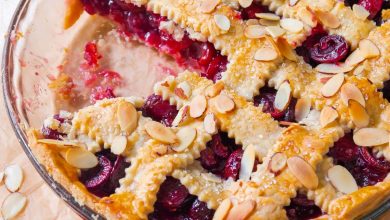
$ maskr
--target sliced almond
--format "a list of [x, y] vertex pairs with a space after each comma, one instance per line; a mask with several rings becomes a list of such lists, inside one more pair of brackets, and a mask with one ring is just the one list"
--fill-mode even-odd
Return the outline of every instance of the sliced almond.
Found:
[[268, 167], [269, 171], [275, 174], [277, 174], [285, 167], [287, 162], [287, 158], [286, 155], [280, 152], [276, 152], [271, 158], [269, 162]]
[[222, 114], [224, 114], [231, 111], [235, 108], [235, 104], [233, 100], [228, 96], [224, 94], [220, 94], [214, 98], [215, 107], [218, 112]]
[[273, 48], [269, 47], [265, 47], [257, 50], [255, 54], [254, 59], [258, 61], [270, 61], [274, 60], [278, 58], [278, 54], [276, 50]]
[[200, 9], [202, 13], [211, 13], [216, 7], [220, 2], [220, 0], [202, 0], [200, 5]]
[[367, 39], [366, 39], [359, 41], [359, 48], [362, 52], [363, 56], [367, 59], [376, 57], [380, 56], [380, 51], [376, 45], [371, 41]]
[[329, 74], [345, 73], [348, 72], [354, 68], [341, 63], [337, 64], [332, 64], [324, 63], [316, 66], [315, 69], [316, 70], [319, 72]]
[[324, 97], [330, 97], [334, 95], [338, 92], [341, 87], [343, 83], [345, 78], [343, 73], [340, 73], [335, 75], [325, 83], [321, 89], [321, 92]]
[[65, 159], [68, 163], [74, 167], [81, 169], [87, 169], [92, 168], [98, 165], [98, 158], [92, 153], [84, 149], [80, 148], [69, 148], [66, 152]]
[[295, 51], [292, 46], [288, 43], [286, 39], [282, 38], [278, 38], [276, 42], [278, 48], [281, 54], [286, 58], [291, 61], [297, 62], [297, 54], [296, 56]]
[[189, 116], [189, 107], [190, 106], [186, 105], [182, 107], [179, 111], [172, 123], [172, 126], [175, 127], [176, 127], [182, 124], [188, 120]]
[[175, 88], [174, 90], [174, 94], [180, 98], [183, 99], [188, 99], [188, 96], [186, 96], [183, 90], [184, 89], [179, 88]]
[[253, 0], [238, 0], [239, 3], [242, 8], [246, 8], [250, 6], [252, 4]]
[[205, 131], [209, 134], [216, 134], [218, 132], [217, 125], [215, 117], [213, 113], [209, 113], [205, 116], [204, 121], [204, 127]]
[[120, 126], [121, 130], [125, 132], [129, 135], [130, 134], [136, 129], [138, 122], [138, 115], [135, 107], [129, 102], [123, 102], [119, 104], [117, 114], [117, 119]]
[[291, 6], [295, 6], [299, 0], [289, 0], [289, 5]]
[[291, 18], [284, 18], [280, 20], [280, 23], [281, 27], [288, 31], [293, 33], [297, 33], [303, 30], [304, 25], [303, 24], [300, 20], [295, 19]]
[[1, 211], [2, 217], [6, 220], [15, 218], [18, 214], [22, 212], [27, 203], [27, 198], [23, 194], [16, 192], [15, 192], [8, 195], [3, 202], [1, 207]]
[[232, 205], [232, 204], [229, 198], [228, 198], [224, 200], [223, 200], [221, 204], [219, 206], [215, 212], [213, 219], [214, 220], [224, 220], [228, 213]]
[[291, 88], [290, 84], [286, 81], [282, 83], [277, 91], [277, 92], [275, 97], [274, 106], [277, 110], [281, 111], [285, 110], [289, 103], [291, 99]]
[[150, 136], [154, 139], [167, 144], [172, 144], [176, 143], [178, 139], [177, 138], [176, 134], [173, 132], [171, 128], [169, 128], [158, 122], [153, 121], [149, 121], [144, 125], [147, 133]]
[[329, 28], [335, 29], [336, 28], [340, 27], [341, 23], [337, 16], [329, 12], [321, 11], [319, 10], [314, 12], [316, 16], [323, 25]]
[[311, 109], [311, 100], [308, 98], [302, 98], [298, 99], [296, 104], [295, 107], [295, 117], [296, 121], [300, 122], [301, 121], [307, 117]]
[[365, 55], [360, 48], [357, 48], [356, 50], [349, 55], [345, 61], [345, 63], [347, 66], [351, 66], [353, 67], [365, 60]]
[[269, 33], [268, 34], [271, 36], [276, 39], [277, 38], [285, 34], [286, 32], [286, 31], [278, 26], [267, 26], [266, 28], [265, 26], [265, 30]]
[[304, 186], [309, 189], [313, 190], [317, 188], [318, 184], [318, 178], [312, 166], [308, 163], [302, 158], [298, 156], [294, 156], [287, 159], [287, 164], [290, 171], [302, 184]]
[[341, 88], [340, 93], [340, 97], [343, 102], [346, 106], [348, 106], [349, 100], [354, 100], [358, 102], [364, 107], [365, 107], [365, 100], [362, 93], [359, 88], [355, 85], [351, 83], [345, 83]]
[[325, 127], [336, 120], [338, 117], [338, 112], [333, 108], [329, 106], [325, 106], [322, 110], [320, 116], [320, 123], [322, 127]]
[[370, 118], [365, 108], [358, 102], [354, 100], [349, 100], [349, 111], [351, 118], [353, 122], [357, 128], [360, 128], [368, 126], [370, 119]]
[[255, 39], [263, 37], [266, 33], [264, 26], [258, 25], [250, 25], [246, 27], [244, 31], [244, 35], [248, 38]]
[[255, 16], [261, 19], [264, 19], [274, 21], [279, 21], [280, 19], [281, 18], [277, 15], [272, 13], [255, 13]]
[[376, 146], [388, 143], [389, 141], [389, 134], [386, 130], [379, 128], [362, 128], [360, 129], [354, 133], [353, 138], [354, 141], [356, 145], [368, 147]]
[[199, 95], [192, 99], [192, 100], [190, 104], [190, 116], [194, 118], [198, 118], [198, 117], [202, 116], [207, 107], [207, 102], [206, 97], [202, 95]]
[[275, 21], [264, 19], [259, 19], [258, 22], [260, 25], [267, 26], [277, 26], [279, 25], [279, 21]]
[[172, 146], [172, 149], [177, 152], [181, 152], [187, 149], [194, 141], [196, 137], [197, 133], [195, 128], [189, 127], [182, 127], [176, 134], [176, 135], [178, 139], [178, 145], [176, 146]]
[[192, 92], [191, 87], [188, 82], [184, 81], [180, 83], [179, 83], [177, 87], [176, 88], [176, 89], [180, 89], [183, 92], [184, 96], [183, 95], [184, 99], [188, 99], [191, 96]]
[[19, 190], [23, 181], [23, 172], [20, 166], [16, 164], [14, 164], [5, 168], [4, 172], [5, 178], [5, 185], [7, 189], [11, 192], [15, 192]]
[[230, 21], [225, 15], [217, 14], [215, 15], [214, 16], [214, 20], [216, 24], [218, 27], [219, 28], [224, 31], [228, 31], [230, 28]]
[[317, 18], [314, 15], [311, 10], [307, 10], [311, 8], [307, 7], [300, 7], [298, 10], [297, 15], [304, 23], [312, 28], [315, 28], [313, 27], [317, 26], [318, 22]]
[[40, 139], [36, 141], [39, 143], [51, 145], [56, 145], [58, 147], [80, 147], [81, 145], [82, 144], [78, 143], [72, 141], [60, 140], [48, 139]]
[[355, 3], [352, 7], [354, 15], [359, 19], [362, 20], [366, 20], [370, 14], [370, 12], [366, 10], [363, 6], [356, 4]]
[[111, 146], [111, 152], [117, 155], [118, 155], [122, 154], [125, 150], [127, 145], [127, 137], [125, 136], [119, 135], [121, 136], [116, 136], [113, 140]]
[[342, 166], [338, 165], [337, 165], [335, 166], [334, 166], [328, 170], [328, 177], [333, 186], [339, 191], [346, 194], [349, 194], [358, 190], [358, 186], [355, 179], [354, 178], [348, 170]]
[[229, 212], [226, 218], [226, 220], [245, 220], [252, 212], [255, 208], [256, 204], [255, 201], [251, 200], [246, 200], [248, 201], [245, 201], [233, 206]]
[[256, 153], [255, 151], [255, 147], [252, 145], [250, 145], [246, 147], [243, 154], [241, 162], [241, 167], [239, 173], [239, 179], [243, 180], [244, 181], [249, 181], [254, 166]]
[[215, 84], [211, 85], [206, 88], [205, 93], [207, 97], [214, 97], [218, 95], [224, 88], [224, 83], [221, 81], [216, 82]]

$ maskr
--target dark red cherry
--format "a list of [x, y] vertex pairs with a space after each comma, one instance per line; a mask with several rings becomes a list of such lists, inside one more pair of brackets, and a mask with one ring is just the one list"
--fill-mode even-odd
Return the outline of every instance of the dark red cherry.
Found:
[[229, 148], [222, 143], [222, 140], [220, 134], [216, 134], [212, 136], [212, 140], [211, 141], [207, 143], [207, 147], [209, 147], [212, 149], [216, 156], [226, 159], [229, 155], [230, 154], [229, 149]]
[[41, 132], [43, 136], [47, 139], [50, 139], [61, 140], [63, 136], [66, 136], [66, 134], [58, 132], [57, 130], [54, 130], [50, 128], [46, 127], [42, 127]]
[[180, 210], [183, 207], [190, 201], [188, 200], [192, 200], [192, 196], [189, 193], [186, 187], [180, 183], [180, 181], [171, 177], [167, 177], [167, 179], [163, 182], [157, 195], [157, 201], [158, 205], [159, 205], [167, 210], [167, 211], [172, 212]]
[[200, 154], [200, 161], [202, 166], [206, 169], [210, 170], [216, 167], [217, 167], [219, 160], [214, 152], [211, 148], [207, 148], [203, 150], [202, 150]]
[[320, 39], [319, 43], [315, 44], [310, 50], [310, 58], [318, 63], [335, 63], [345, 59], [349, 52], [349, 46], [345, 39], [341, 36], [337, 35], [327, 35], [329, 36], [325, 36]]
[[290, 220], [302, 220], [313, 219], [322, 215], [322, 211], [319, 207], [314, 204], [314, 201], [310, 200], [303, 194], [297, 194], [297, 196], [296, 197], [291, 199], [290, 205], [286, 207], [285, 208], [287, 215]]
[[250, 6], [246, 8], [242, 8], [241, 11], [241, 17], [243, 20], [254, 19], [258, 19], [255, 14], [258, 13], [269, 12], [268, 8], [267, 7], [262, 5], [258, 2], [256, 2], [254, 1]]
[[372, 19], [380, 12], [382, 8], [383, 0], [359, 0], [358, 4], [362, 6], [368, 11], [370, 12], [370, 14], [369, 18]]
[[110, 178], [110, 174], [113, 168], [111, 161], [106, 157], [102, 155], [99, 155], [98, 158], [99, 163], [97, 167], [84, 171], [82, 171], [81, 178], [80, 177], [81, 180], [89, 191], [100, 197], [106, 196], [108, 195], [106, 192], [105, 186], [107, 182], [108, 182]]
[[206, 203], [201, 201], [197, 199], [195, 199], [190, 208], [188, 214], [191, 220], [212, 220], [214, 213], [214, 211], [208, 208]]
[[108, 192], [114, 193], [116, 188], [120, 187], [119, 186], [119, 180], [123, 178], [125, 175], [125, 169], [130, 166], [130, 165], [131, 164], [126, 162], [124, 157], [122, 156], [116, 156], [116, 159], [114, 163], [112, 171], [110, 173], [110, 177], [109, 182], [107, 188], [110, 191]]
[[147, 117], [151, 117], [153, 120], [158, 121], [166, 125], [167, 126], [171, 126], [172, 123], [178, 112], [178, 111], [174, 105], [170, 105], [168, 101], [164, 100], [163, 101], [161, 96], [156, 95], [153, 95], [149, 96], [141, 109], [143, 116]]
[[237, 149], [230, 155], [226, 162], [224, 169], [222, 173], [222, 178], [226, 179], [231, 178], [234, 180], [237, 180], [239, 173], [239, 172], [241, 165], [241, 158], [242, 160], [243, 150], [241, 149]]
[[354, 142], [351, 134], [346, 134], [345, 136], [339, 139], [329, 151], [328, 155], [329, 155], [334, 158], [334, 160], [338, 161], [342, 161], [346, 162], [355, 160], [357, 157], [359, 152], [358, 151], [358, 147]]
[[360, 149], [359, 147], [359, 152], [362, 157], [362, 158], [367, 164], [369, 166], [373, 169], [374, 169], [381, 172], [386, 172], [390, 170], [390, 163], [386, 161], [381, 161], [380, 159], [376, 158], [371, 154], [370, 153], [366, 147], [361, 147]]

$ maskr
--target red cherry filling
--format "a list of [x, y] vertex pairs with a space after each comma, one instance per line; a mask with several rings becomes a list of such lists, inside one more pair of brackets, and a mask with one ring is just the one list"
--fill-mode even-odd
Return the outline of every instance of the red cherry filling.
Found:
[[225, 164], [224, 169], [221, 177], [225, 179], [232, 178], [237, 181], [241, 165], [241, 161], [243, 154], [243, 150], [240, 148], [232, 152], [228, 158]]
[[166, 125], [167, 126], [171, 126], [172, 123], [178, 112], [175, 105], [170, 105], [168, 100], [163, 101], [161, 96], [156, 95], [152, 95], [150, 96], [149, 96], [141, 109], [143, 116], [147, 117], [151, 117], [154, 120], [162, 123]]
[[194, 196], [190, 194], [185, 186], [180, 183], [180, 181], [171, 177], [167, 177], [167, 178], [160, 187], [160, 189], [157, 195], [157, 200], [154, 206], [154, 212], [149, 215], [147, 219], [154, 220], [191, 219], [192, 220], [211, 220], [214, 214], [214, 210], [208, 209], [206, 203], [200, 201]]
[[241, 16], [241, 17], [243, 20], [254, 19], [258, 19], [255, 14], [258, 13], [263, 13], [270, 12], [266, 6], [261, 5], [261, 3], [259, 2], [253, 1], [253, 2], [249, 7], [245, 8], [240, 8]]
[[87, 12], [91, 14], [97, 13], [104, 16], [108, 16], [119, 24], [120, 30], [128, 36], [134, 37], [139, 40], [144, 42], [148, 45], [155, 48], [161, 52], [171, 56], [181, 65], [187, 68], [200, 71], [201, 75], [213, 80], [219, 79], [222, 72], [226, 70], [227, 58], [221, 55], [214, 47], [211, 43], [198, 41], [190, 39], [189, 35], [186, 31], [180, 41], [165, 30], [159, 28], [161, 22], [167, 21], [166, 17], [161, 16], [149, 11], [144, 7], [138, 7], [129, 3], [125, 3], [119, 0], [83, 0], [84, 7]]
[[296, 50], [297, 54], [303, 57], [306, 63], [310, 63], [313, 67], [315, 65], [310, 56], [310, 49], [314, 47], [315, 44], [319, 43], [321, 38], [328, 35], [328, 34], [322, 25], [318, 25], [312, 29], [311, 32], [311, 33], [302, 44], [302, 46], [296, 48]]
[[359, 0], [358, 4], [364, 7], [366, 10], [370, 12], [370, 14], [369, 19], [373, 19], [378, 13], [382, 8], [383, 0]]
[[384, 86], [382, 90], [380, 91], [383, 93], [383, 97], [389, 101], [390, 101], [390, 81], [386, 81], [384, 84]]
[[261, 94], [255, 97], [254, 98], [254, 105], [256, 106], [263, 105], [262, 109], [264, 113], [269, 113], [275, 120], [282, 121], [294, 122], [295, 120], [295, 111], [296, 99], [292, 98], [289, 105], [286, 109], [282, 111], [278, 111], [278, 110], [274, 108], [274, 103], [276, 94], [276, 90], [266, 87], [261, 89], [260, 93]]
[[327, 36], [323, 36], [318, 43], [313, 46], [314, 47], [309, 48], [310, 54], [311, 59], [318, 63], [335, 63], [345, 59], [349, 52], [349, 46], [345, 39], [341, 36], [337, 35], [329, 35]]
[[335, 143], [334, 147], [330, 149], [328, 155], [333, 157], [335, 164], [341, 165], [345, 167], [352, 175], [355, 179], [358, 185], [362, 187], [366, 186], [373, 185], [384, 180], [384, 179], [390, 171], [390, 162], [386, 161], [385, 158], [381, 157], [379, 158], [374, 156], [370, 148], [357, 146], [353, 141], [351, 134], [348, 134]]
[[84, 170], [81, 173], [80, 180], [86, 187], [90, 192], [99, 197], [103, 197], [108, 196], [114, 193], [116, 188], [119, 187], [119, 180], [125, 176], [125, 168], [131, 165], [125, 161], [124, 157], [115, 155], [110, 152], [105, 150], [106, 151], [99, 152], [97, 155], [99, 163], [95, 168]]
[[285, 208], [287, 215], [290, 220], [301, 220], [312, 219], [320, 216], [323, 214], [321, 209], [313, 203], [315, 202], [311, 200], [310, 200], [303, 194], [297, 194], [297, 196], [296, 197], [291, 199], [290, 205], [286, 207]]

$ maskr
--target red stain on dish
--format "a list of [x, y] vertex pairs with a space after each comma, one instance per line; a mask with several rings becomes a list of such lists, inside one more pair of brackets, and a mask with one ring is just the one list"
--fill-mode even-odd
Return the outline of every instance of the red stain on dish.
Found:
[[178, 74], [175, 70], [169, 67], [164, 65], [164, 64], [159, 63], [158, 66], [160, 69], [159, 74], [160, 72], [162, 76], [165, 77], [169, 75], [174, 76], [176, 77]]
[[87, 12], [91, 14], [99, 13], [101, 15], [107, 16], [119, 23], [121, 32], [125, 33], [127, 36], [136, 38], [137, 40], [141, 41], [163, 53], [169, 55], [175, 59], [179, 65], [200, 72], [203, 76], [215, 81], [221, 77], [221, 73], [226, 71], [227, 57], [220, 54], [211, 43], [194, 40], [189, 38], [189, 33], [185, 32], [181, 39], [175, 38], [174, 34], [169, 33], [165, 30], [159, 28], [161, 23], [167, 21], [166, 17], [161, 16], [149, 11], [144, 7], [139, 7], [129, 3], [125, 3], [119, 0], [115, 1], [107, 0], [102, 1], [94, 0], [83, 0], [84, 7]]

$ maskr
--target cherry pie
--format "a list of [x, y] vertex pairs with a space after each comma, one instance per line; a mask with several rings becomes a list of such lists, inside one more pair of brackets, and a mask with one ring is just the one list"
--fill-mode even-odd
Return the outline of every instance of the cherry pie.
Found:
[[[93, 99], [94, 104], [73, 113], [63, 111], [45, 120], [42, 130], [30, 130], [31, 145], [38, 158], [52, 176], [79, 201], [109, 219], [351, 219], [361, 217], [375, 209], [390, 197], [390, 149], [389, 145], [390, 111], [389, 97], [390, 49], [390, 0], [198, 0], [73, 0], [67, 13], [66, 27], [72, 26], [84, 9], [88, 14], [97, 14], [115, 22], [119, 33], [145, 44], [171, 57], [188, 70], [175, 77], [171, 76], [155, 85], [153, 94], [146, 99], [135, 97], [116, 97], [111, 88], [96, 87]], [[99, 58], [96, 45], [87, 44], [85, 58], [87, 65], [95, 65]], [[117, 74], [104, 72], [99, 79], [118, 78]]]

